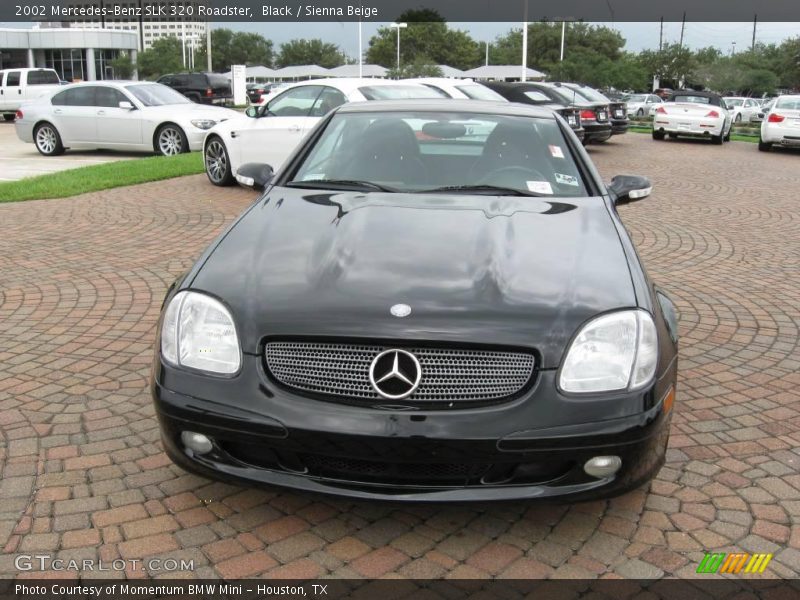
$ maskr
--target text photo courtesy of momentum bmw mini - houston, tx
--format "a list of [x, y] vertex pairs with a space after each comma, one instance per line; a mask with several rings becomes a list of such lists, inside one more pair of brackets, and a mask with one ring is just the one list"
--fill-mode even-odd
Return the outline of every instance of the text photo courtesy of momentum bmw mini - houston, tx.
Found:
[[0, 600], [61, 597], [348, 598], [570, 598], [791, 599], [800, 597], [800, 7], [791, 0], [632, 1], [422, 0], [370, 3], [239, 0], [14, 0], [0, 4], [0, 578]]

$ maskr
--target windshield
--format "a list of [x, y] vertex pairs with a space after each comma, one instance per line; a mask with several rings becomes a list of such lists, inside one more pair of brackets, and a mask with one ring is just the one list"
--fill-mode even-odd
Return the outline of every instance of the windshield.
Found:
[[339, 182], [330, 189], [356, 189], [362, 191], [469, 193], [493, 195], [538, 195], [548, 197], [579, 197], [587, 195], [585, 184], [560, 127], [554, 119], [488, 114], [413, 111], [409, 112], [340, 113], [333, 117], [297, 170], [289, 176], [288, 186], [326, 188], [324, 181]]
[[569, 86], [565, 86], [573, 90], [580, 96], [589, 101], [596, 102], [609, 103], [610, 101], [606, 96], [594, 89], [587, 87]]
[[784, 97], [779, 99], [776, 104], [774, 108], [781, 109], [796, 110], [800, 110], [800, 96], [796, 96], [794, 97]]
[[575, 91], [565, 87], [548, 86], [548, 89], [563, 101], [569, 104], [573, 104], [577, 102], [584, 102], [585, 100], [582, 96], [578, 95]]
[[145, 106], [154, 106], [184, 104], [191, 103], [191, 101], [181, 94], [171, 88], [161, 84], [154, 83], [152, 84], [138, 84], [126, 86], [126, 89], [132, 94]]
[[682, 95], [673, 95], [670, 100], [671, 102], [684, 103], [711, 104], [711, 98], [704, 96]]
[[641, 95], [632, 95], [628, 97], [627, 96], [626, 102], [631, 103], [641, 103], [646, 102], [646, 100], [647, 96], [643, 94]]
[[471, 99], [493, 101], [500, 101], [505, 102], [506, 100], [500, 94], [480, 84], [468, 84], [464, 85], [457, 85], [456, 88]]
[[436, 98], [449, 97], [439, 90], [421, 85], [375, 85], [358, 88], [367, 100], [392, 100], [407, 99]]
[[727, 98], [725, 100], [726, 104], [730, 107], [738, 107], [743, 105], [743, 99]]

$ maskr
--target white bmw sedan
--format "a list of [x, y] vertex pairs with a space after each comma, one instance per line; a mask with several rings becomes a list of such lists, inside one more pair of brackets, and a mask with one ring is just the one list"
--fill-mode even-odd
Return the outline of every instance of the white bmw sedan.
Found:
[[417, 98], [443, 98], [445, 94], [424, 85], [394, 80], [351, 78], [335, 78], [304, 81], [287, 87], [273, 97], [263, 106], [250, 106], [244, 115], [217, 125], [207, 133], [203, 148], [207, 175], [212, 184], [222, 186], [234, 184], [238, 166], [250, 162], [270, 164], [276, 171], [309, 130], [329, 111], [345, 103], [375, 100], [397, 100]]
[[226, 108], [196, 104], [174, 90], [161, 84], [146, 82], [96, 81], [65, 86], [51, 94], [24, 105], [17, 111], [15, 127], [18, 136], [23, 142], [34, 143], [41, 155], [52, 156], [61, 154], [67, 149], [101, 149], [154, 152], [164, 155], [173, 155], [200, 149], [207, 130], [222, 121], [239, 116], [237, 112]]
[[759, 145], [759, 151], [769, 151], [773, 144], [789, 147], [800, 148], [800, 95], [785, 95], [777, 98], [761, 125]]

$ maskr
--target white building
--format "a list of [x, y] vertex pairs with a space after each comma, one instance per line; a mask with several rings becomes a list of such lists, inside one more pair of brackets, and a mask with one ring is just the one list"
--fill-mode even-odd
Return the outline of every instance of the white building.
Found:
[[120, 31], [68, 28], [36, 28], [32, 29], [0, 29], [0, 69], [27, 67], [33, 68], [38, 67], [55, 69], [63, 81], [87, 81], [116, 78], [110, 63], [122, 52], [128, 53], [135, 65], [137, 57], [138, 43], [135, 33], [128, 31]]
[[[90, 20], [70, 22], [67, 26], [84, 28], [107, 29], [134, 32], [137, 37], [140, 51], [149, 49], [155, 40], [169, 36], [174, 36], [186, 41], [187, 47], [198, 49], [205, 46], [207, 22], [198, 20], [172, 21], [154, 21], [140, 16], [131, 18], [107, 18], [97, 21]], [[186, 6], [186, 15], [198, 15], [197, 5], [207, 5], [207, 0], [185, 0], [181, 3]], [[140, 4], [139, 0], [130, 0], [127, 7], [123, 2], [118, 2], [114, 5], [131, 9], [131, 14], [135, 13]], [[93, 4], [77, 1], [70, 6], [80, 6]]]

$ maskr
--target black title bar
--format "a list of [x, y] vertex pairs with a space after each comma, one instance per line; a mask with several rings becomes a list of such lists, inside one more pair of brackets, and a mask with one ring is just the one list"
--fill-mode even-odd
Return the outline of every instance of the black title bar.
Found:
[[1, 0], [0, 5], [0, 21], [47, 21], [56, 22], [126, 20], [168, 21], [291, 22], [395, 21], [405, 11], [411, 9], [430, 9], [449, 22], [504, 22], [543, 21], [634, 22], [660, 21], [675, 22], [685, 20], [691, 22], [746, 22], [756, 19], [761, 22], [800, 22], [800, 0], [527, 0], [527, 11], [524, 0], [271, 0]]

